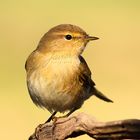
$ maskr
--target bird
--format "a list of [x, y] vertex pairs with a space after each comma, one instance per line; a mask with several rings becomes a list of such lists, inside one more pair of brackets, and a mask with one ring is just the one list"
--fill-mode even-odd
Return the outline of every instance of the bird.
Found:
[[31, 98], [34, 103], [39, 107], [47, 109], [52, 115], [48, 118], [47, 122], [51, 121], [55, 116], [57, 112], [63, 113], [68, 112], [64, 117], [67, 117], [82, 106], [85, 100], [89, 99], [93, 95], [107, 102], [114, 102], [106, 96], [96, 88], [95, 82], [91, 78], [92, 75], [88, 65], [82, 55], [82, 53], [86, 47], [88, 42], [99, 39], [98, 37], [88, 35], [83, 29], [78, 26], [70, 24], [61, 24], [52, 28], [46, 33], [44, 35], [39, 42], [36, 49], [29, 55], [27, 59], [25, 64], [27, 84], [28, 91]]

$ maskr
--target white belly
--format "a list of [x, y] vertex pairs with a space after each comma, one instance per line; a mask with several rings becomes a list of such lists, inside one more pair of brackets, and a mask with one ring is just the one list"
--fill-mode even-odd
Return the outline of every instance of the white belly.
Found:
[[28, 79], [28, 88], [32, 99], [35, 103], [36, 104], [42, 107], [43, 107], [47, 108], [50, 112], [55, 111], [64, 112], [64, 111], [72, 109], [73, 105], [74, 98], [71, 93], [72, 91], [73, 86], [75, 86], [75, 81], [70, 81], [71, 77], [70, 79], [69, 76], [73, 76], [73, 72], [78, 70], [79, 63], [80, 63], [78, 58], [69, 58], [67, 59], [51, 59], [51, 60], [45, 67], [35, 70]]

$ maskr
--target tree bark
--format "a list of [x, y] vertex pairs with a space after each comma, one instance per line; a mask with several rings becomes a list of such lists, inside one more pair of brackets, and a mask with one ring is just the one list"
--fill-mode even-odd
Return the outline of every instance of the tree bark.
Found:
[[75, 115], [67, 117], [68, 118], [59, 118], [55, 119], [51, 122], [42, 124], [37, 127], [34, 133], [30, 136], [29, 140], [61, 140], [69, 138], [78, 137], [78, 136], [86, 134], [94, 139], [101, 140], [111, 140], [130, 139], [140, 139], [140, 120], [136, 119], [131, 119], [115, 121], [107, 122], [100, 122], [95, 119], [95, 118], [83, 113], [81, 113], [76, 115]]

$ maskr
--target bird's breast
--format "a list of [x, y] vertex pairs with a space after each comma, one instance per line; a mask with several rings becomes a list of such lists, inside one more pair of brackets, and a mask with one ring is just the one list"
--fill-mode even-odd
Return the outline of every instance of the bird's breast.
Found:
[[46, 66], [46, 70], [48, 71], [52, 71], [52, 74], [54, 74], [54, 73], [58, 75], [63, 74], [60, 76], [65, 76], [65, 74], [73, 75], [71, 74], [73, 74], [78, 70], [80, 62], [78, 58], [74, 57], [59, 57], [57, 58], [53, 57], [53, 59], [52, 57]]
[[70, 109], [75, 99], [74, 98], [75, 96], [78, 92], [78, 85], [79, 83], [77, 74], [80, 62], [78, 58], [74, 57], [65, 57], [67, 58], [59, 57], [60, 58], [53, 57], [55, 58], [51, 58], [46, 64], [42, 65], [32, 73], [30, 77], [28, 79], [28, 87], [30, 91], [31, 97], [37, 97], [39, 103], [35, 103], [45, 107], [49, 110], [51, 111], [53, 110], [64, 111]]
[[69, 57], [63, 58], [64, 57], [57, 58], [53, 57], [55, 58], [52, 58], [46, 66], [44, 72], [44, 77], [46, 77], [46, 80], [50, 85], [53, 84], [53, 87], [57, 88], [62, 93], [64, 91], [72, 88], [72, 85], [74, 86], [75, 85], [71, 83], [73, 83], [77, 81], [77, 74], [79, 67], [80, 62], [78, 58], [73, 57]]

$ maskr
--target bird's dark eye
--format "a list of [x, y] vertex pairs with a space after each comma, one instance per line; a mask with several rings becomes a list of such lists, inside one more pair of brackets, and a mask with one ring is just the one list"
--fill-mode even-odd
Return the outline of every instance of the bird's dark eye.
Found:
[[68, 35], [65, 36], [65, 39], [70, 40], [72, 39], [72, 36], [68, 34]]

